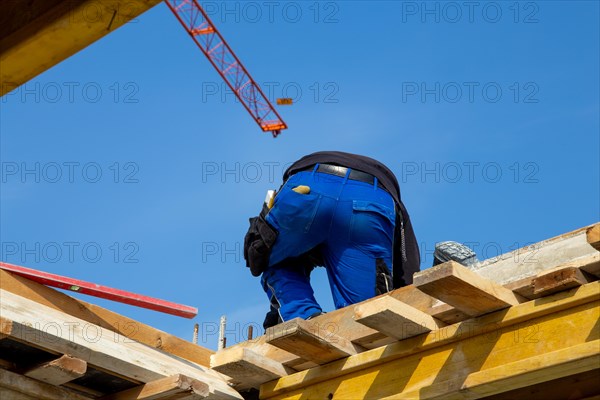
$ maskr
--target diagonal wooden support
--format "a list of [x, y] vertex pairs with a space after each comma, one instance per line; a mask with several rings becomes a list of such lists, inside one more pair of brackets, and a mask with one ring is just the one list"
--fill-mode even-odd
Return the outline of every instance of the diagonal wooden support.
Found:
[[429, 332], [437, 329], [446, 325], [446, 324], [421, 311], [390, 296], [384, 296], [359, 305], [355, 307], [354, 319], [358, 322], [382, 333], [389, 337], [401, 340], [410, 337]]
[[217, 352], [211, 358], [211, 362], [214, 366], [213, 369], [232, 378], [232, 383], [236, 385], [242, 385], [244, 389], [253, 387], [257, 388], [264, 383], [287, 375], [296, 371], [291, 368], [283, 366], [282, 364], [269, 358], [263, 356], [247, 348], [241, 348], [224, 349]]
[[334, 360], [346, 357], [357, 353], [357, 348], [347, 339], [336, 334], [337, 328], [336, 324], [329, 324], [321, 325], [312, 321], [307, 321], [300, 318], [299, 317], [267, 329], [265, 336], [267, 343], [294, 354], [307, 361], [311, 361], [318, 364], [324, 364]]
[[84, 360], [66, 355], [63, 356], [30, 369], [24, 373], [25, 376], [42, 381], [57, 386], [67, 383], [84, 375], [87, 369], [87, 364]]
[[414, 275], [413, 284], [420, 290], [452, 306], [470, 316], [477, 316], [481, 315], [519, 304], [520, 297], [504, 287], [481, 276], [456, 262], [449, 261], [418, 273]]
[[181, 374], [171, 376], [160, 379], [117, 393], [102, 397], [101, 400], [148, 400], [171, 399], [205, 399], [209, 394], [209, 385]]

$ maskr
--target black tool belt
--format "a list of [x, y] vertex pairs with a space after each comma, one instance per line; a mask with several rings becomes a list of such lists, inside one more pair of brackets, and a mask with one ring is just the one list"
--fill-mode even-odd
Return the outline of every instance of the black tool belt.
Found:
[[[338, 176], [345, 177], [348, 173], [349, 168], [345, 167], [328, 164], [319, 164], [316, 170], [316, 172], [324, 173]], [[373, 185], [375, 181], [375, 177], [373, 175], [354, 169], [350, 169], [350, 172], [348, 176], [348, 179], [367, 183]], [[302, 170], [303, 171], [310, 171], [314, 170], [314, 165]], [[377, 186], [385, 190], [378, 179]]]

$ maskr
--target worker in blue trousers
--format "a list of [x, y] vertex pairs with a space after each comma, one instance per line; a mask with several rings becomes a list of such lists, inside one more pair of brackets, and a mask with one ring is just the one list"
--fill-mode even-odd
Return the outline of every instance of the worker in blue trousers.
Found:
[[[315, 298], [310, 282], [310, 274], [315, 266], [325, 266], [335, 306], [341, 308], [412, 283], [412, 275], [419, 270], [420, 260], [419, 249], [408, 213], [401, 200], [398, 182], [391, 170], [372, 158], [348, 153], [327, 151], [307, 155], [290, 166], [284, 173], [284, 181], [270, 205], [267, 200], [259, 216], [250, 219], [250, 227], [245, 237], [244, 258], [253, 275], [261, 276], [261, 282], [270, 302], [270, 309], [264, 321], [265, 329], [278, 323], [295, 318], [311, 319], [323, 313]], [[437, 262], [448, 261], [454, 248], [446, 242], [445, 252], [436, 250]]]

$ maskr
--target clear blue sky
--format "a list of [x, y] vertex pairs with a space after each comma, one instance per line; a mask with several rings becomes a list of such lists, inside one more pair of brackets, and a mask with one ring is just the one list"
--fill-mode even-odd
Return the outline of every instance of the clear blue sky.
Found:
[[[483, 259], [599, 221], [599, 3], [595, 1], [482, 2], [470, 9], [462, 3], [414, 2], [343, 1], [339, 2], [276, 2], [269, 7], [263, 2], [205, 2], [217, 26], [259, 83], [275, 97], [295, 97], [296, 105], [278, 108], [290, 127], [277, 140], [262, 132], [225, 89], [219, 77], [163, 3], [1, 99], [1, 234], [2, 260], [199, 307], [198, 318], [189, 320], [88, 297], [83, 298], [190, 340], [194, 321], [201, 324], [200, 344], [215, 349], [219, 316], [226, 313], [229, 321], [228, 343], [243, 341], [247, 324], [261, 325], [268, 304], [258, 282], [244, 266], [241, 250], [248, 218], [258, 212], [267, 190], [278, 187], [284, 166], [314, 150], [338, 150], [359, 153], [379, 159], [396, 172], [422, 248], [423, 269], [431, 265], [434, 244], [447, 239], [468, 242]], [[333, 308], [323, 268], [313, 278], [318, 298], [326, 309]]]

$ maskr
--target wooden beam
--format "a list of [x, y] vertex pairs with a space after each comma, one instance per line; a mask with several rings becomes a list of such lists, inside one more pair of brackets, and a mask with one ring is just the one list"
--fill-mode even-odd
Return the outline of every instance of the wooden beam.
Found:
[[0, 368], [2, 369], [13, 370], [16, 368], [16, 364], [14, 362], [3, 359], [0, 359]]
[[355, 312], [354, 319], [358, 322], [371, 328], [377, 330], [385, 335], [399, 340], [429, 332], [446, 325], [446, 324], [421, 311], [402, 302], [390, 296], [384, 296], [369, 302], [361, 304], [355, 307]]
[[180, 374], [175, 375], [163, 378], [117, 393], [102, 397], [101, 400], [152, 400], [180, 398], [201, 399], [208, 397], [210, 391], [207, 384]]
[[266, 333], [267, 339], [267, 343], [292, 353], [305, 360], [319, 364], [323, 364], [338, 359], [357, 353], [355, 346], [347, 339], [337, 335], [335, 326], [322, 326], [312, 321], [307, 321], [300, 318], [296, 318], [291, 320], [267, 329]]
[[56, 359], [45, 363], [30, 369], [24, 373], [25, 376], [57, 386], [61, 385], [84, 375], [87, 369], [87, 363], [83, 360], [66, 355], [64, 355]]
[[591, 256], [584, 257], [585, 260], [580, 267], [581, 270], [585, 272], [598, 278], [600, 278], [600, 251]]
[[[88, 0], [82, 1], [62, 0], [45, 11], [38, 17], [30, 21], [24, 21], [25, 24], [0, 40], [0, 61], [2, 68], [0, 75], [0, 95], [4, 95], [44, 71], [74, 54], [136, 17], [161, 1], [157, 0], [119, 0], [105, 1]], [[16, 13], [27, 13], [22, 7], [30, 7], [29, 3], [10, 11]]]
[[38, 303], [115, 332], [132, 340], [139, 342], [204, 366], [209, 368], [210, 362], [210, 356], [215, 352], [211, 350], [164, 332], [140, 322], [92, 304], [76, 299], [56, 290], [0, 269], [0, 288], [7, 291], [34, 301]]
[[[359, 398], [364, 397], [382, 398], [405, 391], [428, 386], [435, 381], [441, 384], [459, 374], [465, 377], [474, 372], [548, 352], [598, 339], [597, 321], [600, 317], [600, 282], [593, 282], [572, 290], [556, 294], [442, 328], [424, 335], [403, 340], [318, 367], [298, 372], [261, 385], [261, 400], [274, 397], [278, 399], [295, 398], [301, 394], [307, 398], [325, 398], [330, 393], [339, 398]], [[377, 393], [377, 385], [388, 394]], [[365, 396], [366, 391], [372, 396]], [[571, 328], [577, 326], [577, 331]]]
[[2, 400], [39, 400], [34, 397], [28, 396], [22, 393], [17, 392], [10, 389], [8, 389], [0, 387], [0, 393]]
[[31, 344], [49, 351], [63, 354], [67, 353], [87, 361], [90, 366], [98, 367], [137, 381], [148, 382], [167, 376], [181, 373], [208, 384], [212, 397], [241, 399], [240, 395], [228, 386], [219, 374], [202, 366], [180, 360], [165, 353], [136, 342], [131, 341], [116, 333], [27, 299], [13, 294], [4, 290], [0, 290], [2, 301], [0, 305], [0, 332], [9, 335], [12, 339]]
[[450, 261], [418, 273], [414, 275], [413, 282], [418, 289], [450, 305], [471, 316], [477, 316], [519, 304], [519, 298], [513, 292], [494, 282], [488, 280], [456, 262]]
[[225, 349], [217, 352], [213, 355], [211, 360], [215, 365], [215, 370], [232, 378], [231, 383], [239, 386], [240, 389], [257, 388], [263, 383], [285, 376], [295, 371], [292, 369], [284, 366], [280, 363], [260, 355], [247, 348], [238, 347], [231, 350]]
[[549, 273], [565, 269], [574, 268], [579, 269], [589, 274], [598, 276], [598, 272], [600, 272], [600, 252], [594, 252], [596, 253], [586, 255], [564, 263], [559, 266], [559, 267], [538, 273], [536, 276], [532, 276], [518, 280], [505, 285], [506, 288], [528, 299], [536, 299], [548, 295], [543, 292], [534, 293], [534, 281], [538, 278], [543, 276]]
[[[72, 391], [45, 383], [7, 370], [0, 369], [0, 393], [3, 393], [3, 389], [9, 390], [15, 392], [40, 400], [90, 400], [91, 397], [82, 396]], [[2, 399], [5, 399], [3, 394]]]
[[598, 223], [586, 229], [586, 237], [589, 244], [597, 250], [600, 251], [600, 223]]
[[532, 280], [533, 294], [542, 297], [557, 292], [574, 288], [590, 282], [584, 274], [579, 268], [573, 267], [567, 267], [545, 273]]

